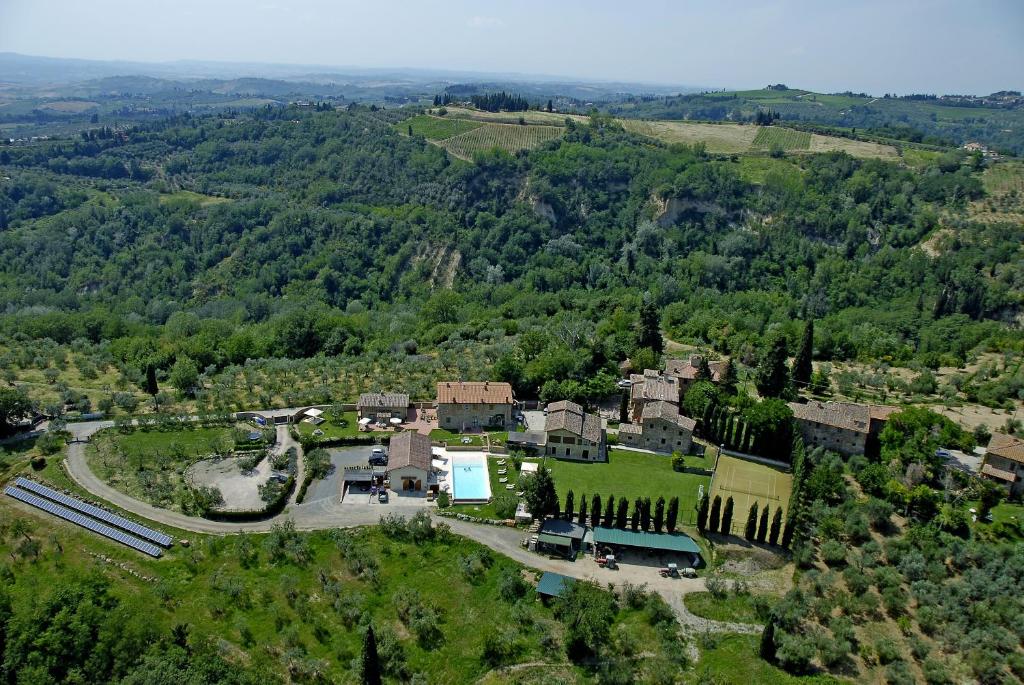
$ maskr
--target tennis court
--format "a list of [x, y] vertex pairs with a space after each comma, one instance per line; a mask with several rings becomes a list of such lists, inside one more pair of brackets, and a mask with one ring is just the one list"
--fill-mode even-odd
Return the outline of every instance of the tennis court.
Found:
[[792, 484], [792, 475], [780, 469], [758, 463], [724, 455], [719, 458], [712, 482], [710, 497], [712, 502], [716, 496], [721, 496], [723, 509], [728, 498], [733, 496], [734, 504], [732, 523], [732, 533], [738, 535], [743, 534], [750, 506], [756, 501], [760, 512], [767, 504], [772, 517], [777, 508], [782, 507], [784, 516], [788, 505]]

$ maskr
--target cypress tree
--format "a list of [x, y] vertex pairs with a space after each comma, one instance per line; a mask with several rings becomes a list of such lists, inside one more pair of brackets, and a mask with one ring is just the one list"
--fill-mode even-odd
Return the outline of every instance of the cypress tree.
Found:
[[363, 685], [381, 685], [381, 681], [380, 665], [375, 636], [372, 625], [367, 627], [364, 637], [361, 659], [361, 673]]
[[727, 394], [735, 394], [735, 390], [738, 382], [734, 363], [730, 360], [725, 365], [721, 373], [720, 381], [720, 385]]
[[571, 489], [567, 491], [565, 509], [563, 513], [563, 518], [567, 521], [572, 521], [574, 513], [574, 494]]
[[595, 528], [600, 525], [601, 513], [601, 496], [598, 494], [594, 494], [591, 501], [590, 513], [591, 519], [591, 527]]
[[654, 531], [661, 534], [664, 524], [665, 506], [666, 502], [663, 496], [659, 496], [658, 500], [656, 501], [653, 518]]
[[587, 516], [587, 498], [585, 494], [581, 498], [577, 521], [580, 526], [586, 526]]
[[794, 359], [792, 369], [792, 377], [798, 388], [806, 388], [809, 384], [812, 372], [813, 339], [814, 329], [813, 319], [808, 319], [805, 325], [803, 336], [800, 347]]
[[413, 130], [411, 125], [412, 124], [408, 125], [408, 136], [411, 137], [413, 136]]
[[630, 523], [632, 531], [636, 532], [639, 528], [640, 518], [641, 502], [640, 498], [637, 498], [634, 503], [633, 509], [631, 515], [631, 519]]
[[758, 516], [758, 505], [756, 501], [750, 507], [746, 524], [744, 536], [746, 540], [753, 542], [756, 537], [756, 531]]
[[604, 527], [610, 527], [613, 525], [615, 508], [615, 499], [614, 495], [609, 495], [606, 504], [604, 512], [603, 523]]
[[650, 498], [646, 497], [642, 500], [640, 517], [641, 529], [644, 531], [649, 531], [651, 520], [651, 503]]
[[708, 495], [706, 493], [700, 497], [697, 507], [697, 517], [696, 524], [699, 531], [703, 534], [706, 530], [709, 513]]
[[660, 316], [656, 305], [649, 294], [645, 294], [640, 310], [638, 336], [637, 343], [639, 348], [649, 348], [659, 354], [663, 352], [664, 346], [660, 330]]
[[629, 394], [626, 392], [622, 392], [621, 394], [619, 414], [620, 412], [620, 423], [629, 423]]
[[627, 525], [628, 513], [628, 501], [624, 496], [618, 499], [615, 526], [617, 529], [625, 529]]
[[676, 495], [669, 500], [665, 526], [667, 531], [671, 533], [675, 531], [678, 518], [679, 504], [679, 499]]
[[709, 517], [708, 526], [709, 531], [714, 532], [719, 531], [721, 506], [721, 497], [716, 495], [713, 501]]
[[722, 517], [721, 528], [722, 534], [731, 535], [734, 503], [732, 495], [726, 501]]
[[759, 654], [762, 659], [771, 663], [775, 662], [776, 654], [775, 633], [774, 618], [769, 618], [762, 632], [759, 649]]
[[791, 382], [786, 364], [788, 353], [786, 338], [780, 334], [775, 334], [767, 343], [761, 354], [755, 374], [755, 383], [758, 391], [762, 397], [785, 398], [791, 393]]
[[151, 363], [147, 363], [146, 368], [146, 392], [151, 395], [156, 395], [159, 391], [156, 375], [156, 370], [155, 365]]
[[767, 503], [761, 512], [757, 534], [757, 542], [766, 542], [767, 531], [769, 522], [769, 507]]
[[779, 539], [780, 532], [782, 525], [782, 508], [776, 508], [772, 521], [769, 533], [768, 543], [772, 545], [776, 545]]

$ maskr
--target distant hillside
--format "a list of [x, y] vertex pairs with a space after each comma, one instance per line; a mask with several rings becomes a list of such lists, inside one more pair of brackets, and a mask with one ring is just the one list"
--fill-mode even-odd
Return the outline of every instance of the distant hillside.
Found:
[[943, 96], [875, 97], [863, 94], [822, 94], [804, 90], [774, 87], [760, 90], [704, 93], [665, 97], [633, 97], [601, 103], [601, 110], [620, 117], [654, 119], [689, 119], [715, 121], [751, 121], [760, 112], [774, 112], [786, 123], [814, 124], [873, 133], [883, 136], [918, 142], [959, 145], [971, 141], [982, 142], [999, 150], [1017, 155], [1024, 154], [1024, 100], [1019, 93], [1001, 93], [988, 96]]

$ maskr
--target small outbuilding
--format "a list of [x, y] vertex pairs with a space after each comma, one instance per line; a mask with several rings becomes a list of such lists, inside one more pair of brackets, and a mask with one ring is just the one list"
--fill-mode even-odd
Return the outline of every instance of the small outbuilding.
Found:
[[538, 550], [573, 557], [584, 548], [584, 541], [587, 532], [586, 527], [573, 522], [560, 519], [546, 519], [538, 531]]
[[593, 529], [593, 542], [596, 550], [606, 547], [614, 549], [630, 548], [636, 550], [663, 553], [673, 553], [681, 555], [688, 566], [698, 568], [704, 565], [700, 548], [694, 540], [684, 533], [657, 533], [646, 531], [637, 531], [599, 526]]
[[431, 437], [412, 431], [397, 433], [390, 441], [387, 472], [391, 483], [391, 489], [400, 492], [420, 492], [428, 490], [432, 467]]
[[552, 572], [545, 572], [541, 577], [537, 587], [537, 593], [542, 600], [549, 600], [552, 598], [561, 597], [563, 593], [575, 583], [575, 579]]
[[359, 396], [357, 404], [357, 411], [359, 419], [368, 418], [379, 423], [388, 423], [392, 419], [397, 418], [404, 422], [407, 417], [410, 399], [408, 394], [400, 393], [364, 393]]

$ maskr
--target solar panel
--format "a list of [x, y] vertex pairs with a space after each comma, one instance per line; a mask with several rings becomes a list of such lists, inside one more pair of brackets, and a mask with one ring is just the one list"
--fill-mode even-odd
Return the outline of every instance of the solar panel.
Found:
[[95, 506], [86, 503], [28, 479], [19, 476], [15, 482], [17, 486], [70, 508], [132, 533], [142, 538], [169, 548], [173, 541], [171, 537]]
[[162, 550], [157, 546], [139, 539], [122, 531], [98, 522], [78, 512], [15, 487], [9, 486], [4, 490], [7, 495], [71, 522], [158, 559], [162, 554]]

